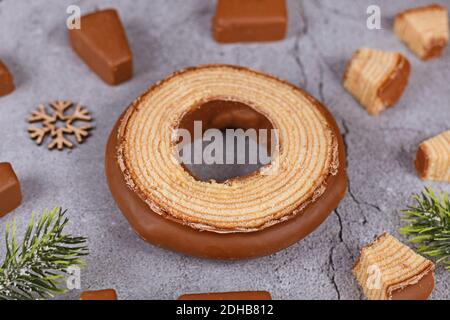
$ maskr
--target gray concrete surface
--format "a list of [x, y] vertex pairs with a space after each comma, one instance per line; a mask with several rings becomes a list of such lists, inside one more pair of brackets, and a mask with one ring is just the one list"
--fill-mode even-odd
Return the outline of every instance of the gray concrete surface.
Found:
[[[417, 178], [412, 162], [417, 143], [449, 128], [450, 118], [450, 50], [440, 59], [424, 63], [407, 50], [391, 31], [392, 17], [401, 10], [431, 1], [391, 1], [387, 0], [355, 1], [289, 1], [289, 35], [284, 41], [265, 44], [235, 45], [218, 45], [210, 37], [210, 21], [214, 8], [214, 1], [202, 0], [74, 1], [0, 0], [0, 58], [9, 66], [15, 77], [17, 89], [13, 94], [0, 98], [0, 160], [12, 162], [22, 183], [24, 199], [21, 207], [0, 220], [2, 234], [6, 222], [15, 218], [20, 226], [26, 224], [32, 210], [38, 211], [55, 206], [68, 207], [71, 220], [69, 229], [75, 233], [88, 236], [91, 253], [82, 274], [82, 289], [116, 288], [121, 299], [172, 299], [183, 293], [192, 292], [267, 289], [278, 299], [361, 299], [362, 295], [350, 271], [361, 246], [383, 231], [388, 231], [406, 241], [396, 231], [401, 225], [399, 210], [409, 204], [411, 194], [420, 191], [426, 184], [450, 192], [449, 184], [425, 183]], [[148, 86], [179, 68], [206, 63], [226, 63], [243, 65], [273, 74], [304, 88], [327, 105], [337, 119], [348, 147], [349, 192], [337, 210], [308, 238], [270, 257], [248, 261], [224, 262], [202, 260], [159, 249], [144, 242], [136, 236], [116, 206], [108, 190], [103, 171], [103, 155], [106, 139], [116, 119], [126, 106]], [[84, 13], [100, 8], [114, 7], [119, 11], [135, 56], [135, 78], [117, 87], [107, 86], [82, 63], [69, 47], [65, 28], [66, 8], [71, 3], [78, 4]], [[410, 59], [413, 69], [408, 89], [396, 107], [377, 117], [370, 117], [342, 88], [340, 80], [347, 60], [355, 49], [362, 46], [401, 51]], [[28, 138], [26, 118], [37, 105], [55, 99], [70, 99], [86, 105], [94, 113], [96, 129], [85, 144], [69, 152], [50, 152], [44, 147], [38, 147]], [[383, 16], [382, 30], [369, 31], [366, 27], [366, 9], [369, 4], [380, 4]], [[450, 273], [438, 267], [434, 299], [448, 299], [450, 295]], [[79, 291], [72, 291], [61, 298], [77, 299]], [[450, 0], [438, 0], [443, 4], [450, 8]]]

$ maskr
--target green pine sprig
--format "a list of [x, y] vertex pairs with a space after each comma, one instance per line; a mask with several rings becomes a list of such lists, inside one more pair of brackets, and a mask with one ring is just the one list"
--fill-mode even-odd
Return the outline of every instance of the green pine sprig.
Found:
[[69, 267], [83, 267], [83, 262], [81, 257], [88, 254], [85, 237], [77, 237], [64, 233], [64, 228], [69, 221], [65, 215], [66, 211], [59, 208], [55, 208], [50, 211], [45, 211], [35, 223], [35, 214], [33, 212], [23, 239], [19, 244], [16, 239], [16, 224], [14, 219], [12, 226], [6, 224], [5, 241], [6, 256], [0, 267], [0, 299], [45, 299], [66, 292], [64, 280]]
[[402, 210], [404, 216], [403, 220], [409, 224], [407, 226], [400, 228], [400, 233], [408, 236], [410, 241], [416, 246], [418, 252], [435, 259], [437, 263], [442, 263], [448, 271], [450, 268], [450, 206], [449, 195], [441, 191], [437, 196], [431, 188], [426, 188], [421, 194], [415, 195], [415, 205], [409, 206], [406, 210]]

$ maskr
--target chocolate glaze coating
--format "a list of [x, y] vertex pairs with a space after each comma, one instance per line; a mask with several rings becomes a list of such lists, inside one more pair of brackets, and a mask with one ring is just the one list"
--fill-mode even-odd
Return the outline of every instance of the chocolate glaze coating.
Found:
[[394, 300], [424, 300], [428, 299], [434, 289], [435, 283], [433, 271], [431, 271], [418, 281], [416, 284], [408, 286], [400, 290], [393, 291], [391, 299]]
[[[105, 154], [105, 171], [110, 190], [118, 206], [138, 235], [145, 240], [158, 246], [186, 254], [205, 258], [222, 259], [237, 259], [254, 258], [269, 255], [293, 244], [305, 237], [319, 226], [337, 206], [346, 193], [347, 183], [345, 149], [337, 124], [328, 110], [312, 97], [310, 97], [322, 114], [323, 114], [338, 140], [339, 158], [340, 163], [337, 175], [330, 175], [327, 179], [327, 188], [318, 200], [310, 204], [300, 213], [291, 219], [259, 231], [244, 233], [230, 233], [224, 234], [207, 231], [200, 231], [154, 213], [144, 201], [128, 187], [118, 164], [116, 155], [118, 130], [121, 120], [117, 122], [110, 135]], [[294, 90], [300, 90], [293, 86]]]
[[407, 86], [411, 69], [410, 64], [408, 60], [402, 56], [400, 56], [396, 68], [392, 73], [388, 79], [383, 83], [378, 92], [378, 95], [385, 105], [389, 107], [395, 105], [398, 101], [402, 95]]
[[421, 59], [425, 60], [428, 60], [442, 56], [443, 53], [447, 45], [447, 42], [443, 39], [437, 39], [433, 41], [432, 41], [430, 45], [427, 49], [426, 51], [426, 55]]
[[415, 166], [418, 173], [421, 178], [424, 178], [428, 169], [429, 165], [429, 160], [427, 154], [424, 149], [424, 146], [419, 146], [416, 153]]

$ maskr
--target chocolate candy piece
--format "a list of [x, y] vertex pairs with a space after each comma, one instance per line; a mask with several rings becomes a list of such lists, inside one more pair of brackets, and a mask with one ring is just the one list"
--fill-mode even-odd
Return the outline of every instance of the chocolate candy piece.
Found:
[[0, 163], [0, 218], [16, 208], [20, 205], [22, 198], [21, 190], [19, 181], [10, 163]]
[[1, 60], [0, 63], [0, 96], [6, 95], [14, 91], [15, 87], [13, 82], [13, 78], [11, 74], [5, 64], [3, 64]]
[[80, 300], [117, 300], [117, 295], [115, 290], [113, 289], [106, 289], [102, 290], [90, 291], [85, 291], [81, 293], [80, 298]]
[[95, 12], [81, 17], [81, 29], [69, 29], [69, 36], [72, 47], [90, 68], [101, 78], [107, 83], [114, 86], [131, 78], [133, 73], [132, 55], [125, 32], [117, 12], [113, 8], [101, 11]]
[[213, 22], [213, 35], [216, 41], [222, 43], [245, 42], [270, 41], [280, 40], [284, 38], [286, 33], [287, 15], [285, 0], [219, 0], [217, 4], [215, 16]]
[[191, 294], [186, 294], [179, 297], [178, 300], [272, 300], [271, 294], [266, 291], [246, 291], [242, 292], [229, 292], [213, 293]]

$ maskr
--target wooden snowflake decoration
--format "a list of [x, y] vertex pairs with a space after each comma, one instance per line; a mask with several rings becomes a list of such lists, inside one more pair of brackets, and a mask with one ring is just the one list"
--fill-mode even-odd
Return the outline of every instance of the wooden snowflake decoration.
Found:
[[90, 123], [92, 120], [88, 110], [78, 104], [75, 106], [75, 110], [71, 113], [65, 112], [74, 107], [74, 104], [70, 101], [63, 101], [59, 100], [48, 103], [54, 112], [48, 113], [44, 105], [42, 104], [34, 111], [32, 113], [28, 120], [29, 123], [41, 123], [41, 127], [29, 127], [28, 130], [31, 138], [35, 140], [38, 145], [41, 145], [48, 135], [52, 139], [48, 146], [50, 150], [57, 148], [59, 150], [66, 148], [73, 148], [74, 143], [66, 137], [69, 135], [74, 135], [78, 144], [82, 143], [89, 135], [89, 131], [94, 127], [89, 124], [77, 125], [79, 122]]

